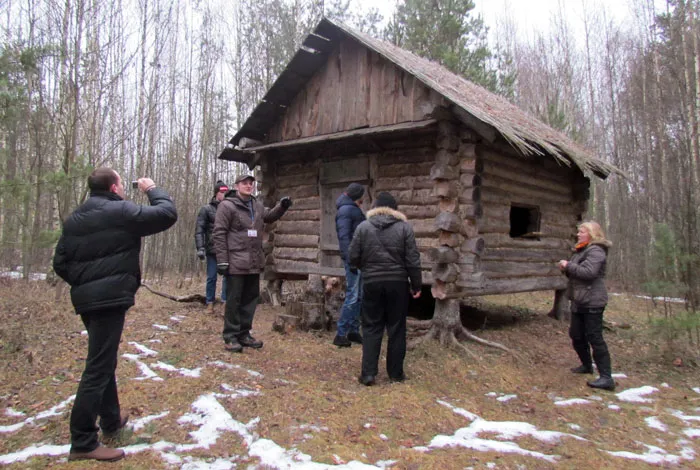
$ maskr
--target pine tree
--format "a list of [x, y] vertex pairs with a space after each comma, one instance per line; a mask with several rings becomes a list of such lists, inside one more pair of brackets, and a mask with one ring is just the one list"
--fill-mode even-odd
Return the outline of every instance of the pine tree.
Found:
[[434, 0], [429, 2], [422, 0], [404, 0], [397, 8], [385, 31], [385, 38], [397, 45], [430, 60], [437, 62], [454, 72], [492, 91], [507, 95], [511, 94], [513, 82], [512, 75], [500, 73], [492, 64], [508, 62], [506, 58], [492, 52], [487, 43], [488, 30], [480, 16], [473, 16], [474, 0]]

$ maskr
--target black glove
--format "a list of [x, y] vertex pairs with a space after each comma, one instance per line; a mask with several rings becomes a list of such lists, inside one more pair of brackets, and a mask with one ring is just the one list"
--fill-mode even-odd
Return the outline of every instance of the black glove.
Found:
[[220, 263], [218, 264], [217, 265], [217, 273], [223, 275], [227, 275], [228, 273], [229, 263]]
[[286, 196], [282, 198], [281, 197], [280, 203], [281, 205], [285, 210], [292, 206], [292, 201], [290, 197], [286, 197]]
[[200, 249], [197, 251], [197, 255], [200, 260], [204, 260], [206, 258], [206, 254], [204, 249]]

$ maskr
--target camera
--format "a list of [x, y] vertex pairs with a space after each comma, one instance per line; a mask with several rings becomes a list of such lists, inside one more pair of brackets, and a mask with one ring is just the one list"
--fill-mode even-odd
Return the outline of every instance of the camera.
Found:
[[134, 189], [138, 189], [139, 186], [138, 181], [132, 181], [132, 188]]

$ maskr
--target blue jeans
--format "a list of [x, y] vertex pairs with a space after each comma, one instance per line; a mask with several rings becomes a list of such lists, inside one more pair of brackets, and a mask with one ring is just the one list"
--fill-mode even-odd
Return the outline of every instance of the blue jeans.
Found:
[[346, 293], [337, 326], [337, 336], [345, 336], [349, 333], [354, 332], [359, 332], [360, 322], [360, 316], [362, 301], [361, 276], [360, 270], [355, 274], [350, 271], [350, 267], [346, 261], [344, 263], [346, 278]]
[[[206, 255], [207, 267], [206, 294], [206, 303], [209, 304], [214, 302], [216, 295], [217, 271], [217, 264], [216, 257], [212, 255]], [[224, 303], [227, 297], [226, 293], [227, 289], [225, 279], [222, 279], [222, 287], [221, 298]]]

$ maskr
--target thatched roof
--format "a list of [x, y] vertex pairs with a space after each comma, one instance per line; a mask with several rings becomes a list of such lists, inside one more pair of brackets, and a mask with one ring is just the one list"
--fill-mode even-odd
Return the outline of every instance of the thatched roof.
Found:
[[617, 168], [596, 158], [587, 150], [562, 133], [551, 128], [503, 98], [453, 73], [444, 67], [391, 44], [371, 37], [342, 23], [327, 19], [322, 19], [258, 106], [233, 138], [219, 158], [230, 160], [245, 161], [249, 158], [240, 158], [239, 141], [244, 137], [262, 141], [266, 134], [291, 101], [318, 69], [324, 65], [330, 52], [342, 41], [349, 38], [356, 41], [375, 52], [441, 95], [452, 104], [457, 116], [470, 126], [490, 130], [501, 136], [523, 155], [549, 155], [567, 166], [573, 164], [585, 172], [591, 172], [604, 179], [611, 173], [623, 174]]

